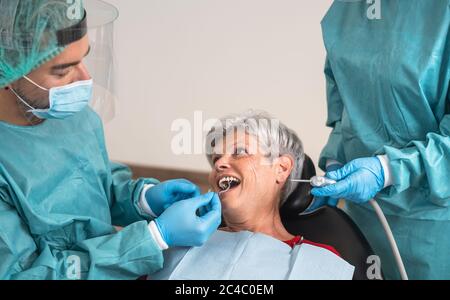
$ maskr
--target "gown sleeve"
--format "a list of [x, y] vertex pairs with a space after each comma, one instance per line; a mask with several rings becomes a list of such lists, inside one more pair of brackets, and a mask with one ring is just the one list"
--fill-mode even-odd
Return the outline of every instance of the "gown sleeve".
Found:
[[162, 252], [152, 238], [145, 221], [135, 223], [116, 233], [80, 241], [69, 249], [63, 249], [49, 243], [44, 243], [40, 246], [30, 233], [27, 225], [18, 214], [14, 207], [5, 201], [5, 194], [0, 192], [0, 219], [3, 223], [0, 227], [0, 279], [91, 279], [135, 279], [142, 275], [154, 272], [162, 268], [163, 262]]
[[333, 128], [327, 143], [320, 155], [319, 166], [322, 170], [326, 170], [326, 164], [327, 160], [334, 160], [342, 163], [346, 163], [342, 139], [341, 126], [341, 121], [344, 108], [341, 96], [338, 89], [328, 57], [325, 66], [326, 87], [328, 116], [326, 126]]
[[122, 226], [126, 226], [132, 223], [144, 220], [148, 221], [152, 219], [150, 215], [144, 212], [139, 205], [141, 193], [145, 184], [157, 184], [160, 182], [155, 179], [143, 179], [133, 180], [132, 178], [130, 169], [124, 165], [111, 162], [110, 164], [112, 180], [111, 189], [111, 211], [112, 221], [114, 225]]
[[391, 188], [397, 193], [401, 192], [411, 187], [421, 188], [428, 185], [430, 192], [430, 201], [435, 204], [441, 206], [446, 207], [450, 206], [450, 186], [449, 182], [450, 174], [450, 90], [447, 96], [447, 110], [439, 125], [439, 132], [434, 132], [428, 133], [425, 141], [411, 141], [406, 147], [402, 149], [386, 146], [384, 148], [388, 157], [393, 180], [393, 185]]

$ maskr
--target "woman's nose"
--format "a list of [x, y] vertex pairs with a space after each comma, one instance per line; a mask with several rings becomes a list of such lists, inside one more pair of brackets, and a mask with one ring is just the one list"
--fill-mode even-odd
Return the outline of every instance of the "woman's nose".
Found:
[[229, 158], [227, 156], [223, 156], [217, 160], [215, 164], [215, 167], [216, 171], [222, 171], [226, 170], [230, 168]]

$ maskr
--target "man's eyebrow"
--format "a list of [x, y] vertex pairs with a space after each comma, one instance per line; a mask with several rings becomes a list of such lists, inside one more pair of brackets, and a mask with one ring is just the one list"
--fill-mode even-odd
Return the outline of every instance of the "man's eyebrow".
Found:
[[[63, 64], [59, 64], [59, 65], [52, 66], [51, 70], [54, 71], [62, 70], [68, 68], [72, 66], [78, 65], [81, 61], [77, 61], [75, 62], [67, 63]], [[90, 45], [85, 55], [83, 56], [86, 57], [88, 55], [91, 49]]]

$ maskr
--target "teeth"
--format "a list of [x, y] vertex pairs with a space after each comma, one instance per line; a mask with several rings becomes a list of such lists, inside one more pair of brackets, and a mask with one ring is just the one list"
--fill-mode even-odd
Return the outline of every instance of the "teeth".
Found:
[[228, 176], [220, 179], [218, 185], [222, 190], [228, 189], [230, 186], [232, 182], [240, 183], [240, 180], [234, 177]]

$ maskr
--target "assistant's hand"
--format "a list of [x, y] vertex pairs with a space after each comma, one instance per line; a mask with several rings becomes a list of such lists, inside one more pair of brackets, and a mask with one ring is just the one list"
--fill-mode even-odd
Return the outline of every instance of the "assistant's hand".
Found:
[[317, 197], [323, 197], [342, 198], [357, 203], [364, 203], [370, 200], [379, 192], [383, 189], [385, 178], [383, 169], [380, 160], [376, 157], [370, 158], [362, 158], [351, 161], [343, 167], [335, 171], [327, 173], [328, 178], [338, 181], [337, 183], [326, 187], [312, 189], [311, 193]]
[[196, 185], [189, 181], [184, 179], [176, 179], [170, 180], [157, 184], [146, 191], [145, 197], [150, 208], [156, 216], [160, 215], [171, 205], [176, 202], [187, 199], [195, 197], [200, 195], [200, 188]]
[[[208, 239], [218, 228], [221, 222], [221, 204], [217, 193], [207, 193], [207, 194], [195, 197], [187, 200], [183, 200], [175, 203], [164, 211], [155, 221], [163, 239], [169, 247], [178, 246], [202, 246]], [[201, 216], [197, 216], [197, 210], [201, 207], [206, 207], [208, 208], [205, 214]]]

